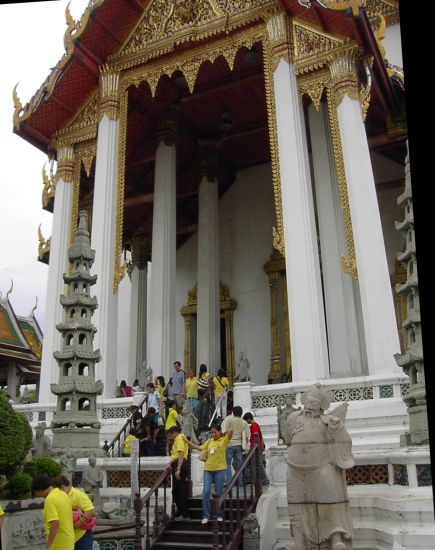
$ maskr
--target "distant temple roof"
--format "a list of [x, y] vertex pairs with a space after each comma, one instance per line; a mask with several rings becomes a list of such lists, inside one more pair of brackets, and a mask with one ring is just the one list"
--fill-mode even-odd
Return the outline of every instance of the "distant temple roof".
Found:
[[[32, 381], [38, 378], [40, 371], [43, 339], [43, 335], [33, 311], [27, 316], [17, 316], [14, 311], [9, 299], [8, 293], [5, 297], [0, 299], [0, 367], [14, 362], [21, 370], [23, 377], [26, 381]], [[7, 375], [4, 369], [0, 369], [0, 384], [7, 381], [2, 379]]]

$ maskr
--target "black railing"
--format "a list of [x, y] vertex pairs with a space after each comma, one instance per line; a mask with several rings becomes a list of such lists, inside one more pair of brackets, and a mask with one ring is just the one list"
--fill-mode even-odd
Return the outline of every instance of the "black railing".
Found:
[[[212, 501], [212, 534], [213, 550], [232, 550], [238, 548], [242, 540], [243, 524], [244, 520], [250, 513], [254, 511], [262, 492], [262, 488], [260, 462], [260, 449], [257, 437], [256, 442], [246, 455], [240, 467], [236, 472], [220, 498], [215, 497]], [[218, 510], [223, 508], [224, 516], [224, 521], [220, 523], [223, 529], [219, 530], [218, 515]], [[244, 482], [240, 488], [239, 484], [239, 479], [243, 480], [243, 476], [245, 476]], [[246, 482], [246, 475], [250, 471], [249, 482]]]
[[[134, 505], [135, 515], [135, 543], [134, 550], [142, 550], [142, 525], [145, 525], [145, 549], [150, 550], [161, 535], [170, 519], [166, 511], [168, 502], [167, 491], [169, 485], [168, 480], [171, 475], [171, 470], [165, 469], [157, 480], [142, 499], [139, 493], [135, 495]], [[150, 508], [154, 496], [154, 519], [152, 525], [150, 523]], [[163, 491], [163, 502], [159, 503], [159, 490], [161, 495]], [[145, 507], [145, 519], [143, 523], [141, 518]], [[172, 504], [172, 511], [171, 515], [174, 515], [174, 504]]]
[[[133, 418], [133, 414], [131, 414], [117, 434], [106, 448], [106, 452], [107, 456], [114, 457], [116, 456], [121, 457], [123, 453], [123, 447], [125, 439], [127, 432], [131, 426]], [[143, 411], [143, 407], [147, 399], [147, 395], [145, 395], [138, 405], [141, 415]]]

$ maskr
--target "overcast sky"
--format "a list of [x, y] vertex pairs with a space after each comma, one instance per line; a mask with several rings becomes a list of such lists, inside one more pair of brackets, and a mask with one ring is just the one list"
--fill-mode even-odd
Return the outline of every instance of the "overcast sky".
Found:
[[[41, 174], [43, 165], [47, 160], [46, 155], [12, 132], [12, 120], [13, 110], [12, 89], [18, 81], [18, 94], [22, 104], [26, 104], [37, 90], [64, 53], [63, 36], [66, 28], [65, 15], [67, 0], [56, 0], [42, 2], [11, 4], [0, 4], [0, 65], [1, 69], [0, 92], [0, 141], [1, 145], [0, 204], [0, 291], [4, 295], [9, 289], [13, 279], [13, 291], [9, 298], [17, 315], [28, 315], [38, 298], [37, 319], [43, 328], [44, 322], [45, 304], [48, 266], [38, 261], [38, 227], [40, 223], [45, 239], [51, 236], [52, 214], [42, 209], [41, 199], [43, 186]], [[71, 0], [70, 10], [74, 19], [79, 20], [89, 0]]]

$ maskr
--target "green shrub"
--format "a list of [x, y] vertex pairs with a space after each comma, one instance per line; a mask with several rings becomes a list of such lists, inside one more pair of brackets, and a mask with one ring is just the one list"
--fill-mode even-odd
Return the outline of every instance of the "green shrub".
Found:
[[22, 499], [31, 497], [31, 490], [32, 478], [29, 474], [25, 473], [16, 473], [9, 478], [8, 482], [8, 486], [9, 498], [16, 499]]
[[32, 434], [31, 429], [26, 419], [20, 413], [16, 413], [8, 402], [4, 395], [0, 393], [0, 474], [10, 475], [15, 472], [22, 463], [31, 446], [31, 438]]
[[62, 474], [62, 467], [56, 462], [52, 459], [46, 456], [43, 456], [35, 458], [31, 461], [24, 464], [23, 468], [23, 472], [33, 477], [40, 474], [47, 474], [50, 478], [58, 476]]

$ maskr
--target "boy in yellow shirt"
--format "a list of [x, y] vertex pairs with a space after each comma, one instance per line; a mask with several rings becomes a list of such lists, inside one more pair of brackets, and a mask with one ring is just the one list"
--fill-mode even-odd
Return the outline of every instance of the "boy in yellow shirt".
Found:
[[92, 502], [87, 494], [83, 491], [71, 486], [69, 479], [62, 475], [57, 477], [52, 480], [53, 485], [66, 493], [70, 500], [72, 506], [74, 518], [74, 510], [77, 516], [73, 521], [74, 532], [75, 538], [75, 543], [74, 550], [92, 550], [93, 546], [93, 533], [92, 529], [95, 523], [96, 511]]
[[194, 371], [190, 369], [188, 372], [187, 377], [185, 383], [185, 391], [186, 401], [191, 404], [191, 409], [193, 412], [196, 408], [198, 403], [198, 380], [194, 373]]
[[181, 427], [174, 426], [169, 429], [168, 434], [169, 441], [172, 442], [170, 461], [166, 467], [168, 469], [172, 469], [172, 487], [173, 499], [176, 506], [176, 510], [175, 521], [180, 521], [184, 519], [189, 519], [188, 500], [188, 469], [187, 460], [189, 451], [186, 437], [181, 432]]
[[39, 498], [44, 498], [43, 516], [47, 538], [44, 548], [44, 550], [74, 550], [75, 538], [73, 523], [72, 506], [68, 496], [58, 488], [54, 488], [48, 475], [42, 474], [34, 477], [32, 481], [32, 493]]

